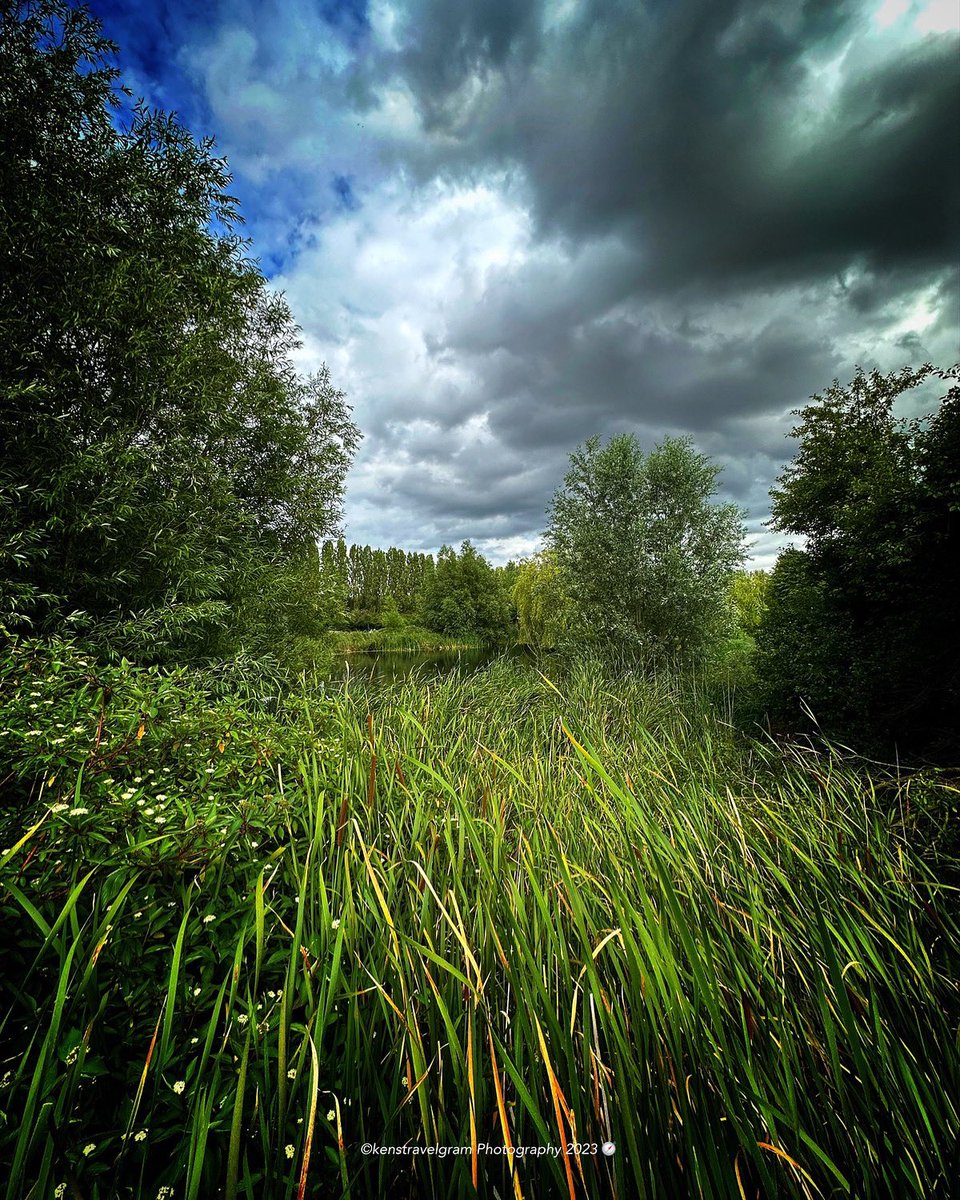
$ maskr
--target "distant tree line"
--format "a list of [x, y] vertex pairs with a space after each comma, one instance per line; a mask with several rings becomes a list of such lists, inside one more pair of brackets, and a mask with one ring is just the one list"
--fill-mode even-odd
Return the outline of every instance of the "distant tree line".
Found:
[[395, 546], [385, 550], [365, 545], [349, 545], [343, 539], [324, 541], [319, 552], [325, 593], [337, 596], [332, 623], [347, 629], [366, 629], [417, 623], [434, 632], [486, 641], [504, 641], [512, 637], [513, 608], [510, 593], [516, 566], [512, 563], [495, 568], [466, 540], [458, 552], [448, 545], [442, 545], [436, 558], [428, 553], [405, 551]]
[[385, 606], [391, 598], [398, 613], [413, 617], [419, 607], [425, 582], [433, 573], [435, 565], [433, 556], [428, 553], [410, 552], [394, 547], [384, 550], [365, 545], [349, 545], [342, 539], [324, 540], [320, 548], [321, 564], [324, 577], [334, 583], [339, 595], [339, 623], [355, 628], [376, 626], [381, 624]]

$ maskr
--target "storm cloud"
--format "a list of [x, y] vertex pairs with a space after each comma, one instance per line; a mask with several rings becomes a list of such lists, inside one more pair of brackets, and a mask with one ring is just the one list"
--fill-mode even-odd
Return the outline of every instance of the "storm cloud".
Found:
[[378, 0], [370, 3], [294, 0], [276, 7], [246, 2], [214, 5], [203, 16], [170, 4], [139, 26], [106, 3], [98, 7], [133, 86], [215, 136], [233, 166], [255, 250], [304, 327], [303, 367], [326, 361], [351, 400], [366, 438], [348, 486], [347, 535], [352, 540], [426, 550], [470, 536], [497, 560], [534, 549], [570, 452], [589, 435], [633, 431], [649, 446], [667, 434], [687, 435], [723, 465], [723, 492], [746, 507], [756, 562], [769, 563], [780, 543], [764, 528], [770, 487], [790, 454], [791, 410], [858, 364], [886, 369], [929, 360], [946, 366], [960, 355], [960, 160], [953, 145], [960, 120], [957, 17], [952, 3], [753, 0], [537, 0]]

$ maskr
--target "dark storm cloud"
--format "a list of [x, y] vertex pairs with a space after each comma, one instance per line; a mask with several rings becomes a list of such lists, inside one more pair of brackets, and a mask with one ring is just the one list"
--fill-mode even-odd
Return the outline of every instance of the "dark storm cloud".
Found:
[[[860, 256], [879, 265], [936, 263], [958, 246], [960, 160], [951, 148], [960, 119], [956, 40], [946, 36], [917, 42], [884, 62], [858, 61], [858, 46], [867, 17], [862, 5], [847, 3], [768, 4], [699, 0], [673, 5], [581, 4], [567, 23], [552, 27], [531, 5], [455, 5], [435, 0], [411, 10], [407, 27], [418, 39], [402, 60], [428, 126], [447, 135], [434, 148], [450, 168], [472, 170], [483, 160], [522, 163], [541, 228], [581, 239], [614, 230], [634, 240], [645, 261], [644, 286], [672, 287], [705, 281], [726, 286], [742, 276], [811, 277]], [[823, 112], [817, 96], [830, 86], [827, 65], [845, 51], [845, 75]]]

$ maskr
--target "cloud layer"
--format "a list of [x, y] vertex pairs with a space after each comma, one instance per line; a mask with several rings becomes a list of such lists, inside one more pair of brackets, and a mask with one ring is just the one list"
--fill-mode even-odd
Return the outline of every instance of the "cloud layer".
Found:
[[304, 328], [303, 365], [325, 360], [353, 403], [366, 439], [347, 491], [348, 538], [425, 550], [470, 536], [498, 560], [534, 548], [570, 451], [587, 436], [633, 430], [649, 445], [666, 434], [687, 434], [724, 465], [723, 490], [747, 508], [756, 562], [769, 563], [778, 543], [761, 525], [769, 510], [768, 490], [789, 453], [790, 409], [858, 364], [886, 369], [931, 359], [943, 366], [959, 357], [960, 164], [952, 145], [960, 120], [956, 19], [950, 4], [889, 0], [878, 6], [843, 0], [646, 0], [377, 0], [370, 4], [288, 0], [283, 4], [222, 3], [204, 14], [166, 4], [137, 27], [118, 10], [100, 9], [134, 86], [217, 138], [233, 165], [256, 249]]

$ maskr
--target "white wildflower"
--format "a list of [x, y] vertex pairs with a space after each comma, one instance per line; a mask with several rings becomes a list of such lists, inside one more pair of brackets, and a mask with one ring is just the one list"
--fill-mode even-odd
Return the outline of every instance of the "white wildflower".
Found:
[[292, 1080], [296, 1079], [297, 1073], [296, 1068], [290, 1068], [287, 1073], [287, 1077]]
[[333, 930], [337, 930], [340, 925], [340, 918], [336, 918], [332, 921], [331, 926]]
[[208, 924], [211, 922], [215, 921], [216, 917], [212, 914], [207, 914], [203, 919], [203, 924]]
[[291, 1144], [287, 1144], [285, 1147], [285, 1153], [288, 1160], [293, 1159], [295, 1152], [295, 1147]]
[[134, 1142], [142, 1142], [146, 1140], [148, 1131], [145, 1129], [140, 1129], [134, 1136]]
[[89, 813], [89, 808], [80, 806], [72, 808], [69, 815], [73, 816], [77, 816], [86, 815]]
[[173, 1091], [179, 1095], [183, 1093], [186, 1085], [184, 1080], [178, 1080], [173, 1085]]
[[327, 1113], [327, 1120], [331, 1122], [334, 1121], [336, 1115], [334, 1110], [330, 1109]]

